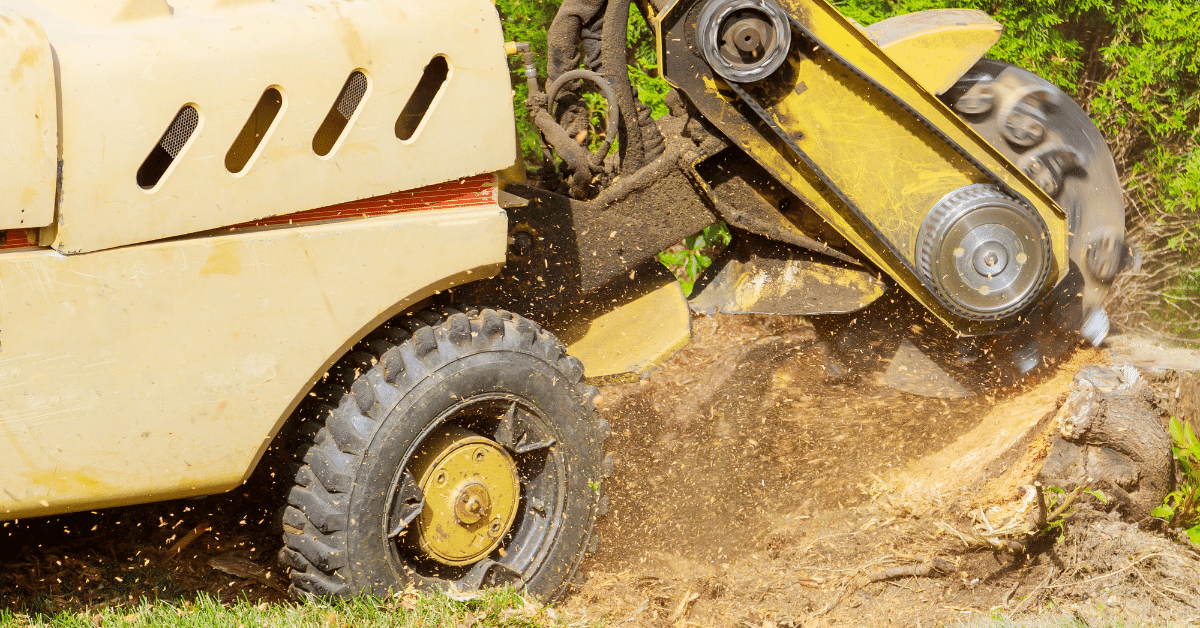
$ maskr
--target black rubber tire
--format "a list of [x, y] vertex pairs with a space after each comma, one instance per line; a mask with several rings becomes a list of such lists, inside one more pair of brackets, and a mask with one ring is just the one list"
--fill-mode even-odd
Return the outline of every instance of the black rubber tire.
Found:
[[[425, 591], [453, 584], [460, 590], [508, 582], [546, 601], [554, 601], [567, 589], [583, 556], [594, 544], [592, 529], [602, 507], [599, 486], [611, 462], [602, 449], [610, 427], [594, 410], [595, 388], [582, 384], [583, 367], [553, 336], [529, 320], [503, 311], [446, 309], [439, 312], [425, 311], [393, 321], [360, 345], [369, 351], [351, 353], [329, 372], [330, 386], [345, 386], [336, 407], [324, 407], [324, 424], [299, 452], [300, 464], [282, 516], [285, 546], [280, 552], [280, 562], [290, 569], [292, 595], [340, 599], [364, 593], [381, 596], [412, 583]], [[398, 500], [405, 466], [423, 439], [447, 422], [475, 421], [467, 426], [488, 437], [500, 422], [483, 416], [479, 408], [511, 401], [528, 405], [537, 416], [524, 414], [528, 432], [555, 442], [538, 453], [514, 454], [522, 475], [518, 514], [502, 547], [474, 565], [456, 568], [420, 558], [402, 542], [386, 538], [393, 498]], [[530, 499], [533, 489], [549, 497]], [[315, 394], [333, 402], [337, 394]]]

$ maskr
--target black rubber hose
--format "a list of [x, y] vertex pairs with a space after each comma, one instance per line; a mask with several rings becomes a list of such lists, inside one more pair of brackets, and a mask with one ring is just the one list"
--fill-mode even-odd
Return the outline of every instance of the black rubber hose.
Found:
[[610, 85], [600, 74], [587, 69], [578, 69], [564, 73], [547, 87], [546, 94], [551, 116], [554, 112], [554, 105], [558, 92], [563, 88], [565, 84], [573, 80], [587, 80], [593, 82], [600, 90], [608, 105], [606, 117], [606, 125], [605, 140], [593, 156], [592, 164], [594, 170], [601, 171], [604, 156], [608, 154], [615, 137], [617, 121], [619, 118], [620, 108]]

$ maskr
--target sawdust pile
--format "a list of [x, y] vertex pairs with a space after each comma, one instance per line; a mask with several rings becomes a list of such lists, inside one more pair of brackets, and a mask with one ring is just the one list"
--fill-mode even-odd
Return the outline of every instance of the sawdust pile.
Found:
[[643, 383], [608, 389], [602, 410], [614, 425], [619, 466], [611, 488], [613, 511], [600, 527], [602, 549], [584, 565], [585, 577], [568, 608], [622, 626], [709, 626], [934, 625], [987, 620], [991, 616], [1061, 615], [1099, 625], [1114, 621], [1150, 625], [1200, 623], [1200, 556], [1195, 549], [1082, 505], [1073, 510], [1061, 541], [1034, 539], [1026, 557], [971, 545], [946, 530], [973, 528], [986, 509], [1020, 500], [1018, 486], [1032, 481], [1050, 445], [1046, 431], [1080, 366], [1107, 359], [1101, 351], [1079, 351], [1057, 370], [994, 397], [935, 401], [886, 389], [870, 374], [846, 384], [827, 379], [822, 352], [811, 329], [796, 319], [716, 317], [696, 319], [695, 342]]

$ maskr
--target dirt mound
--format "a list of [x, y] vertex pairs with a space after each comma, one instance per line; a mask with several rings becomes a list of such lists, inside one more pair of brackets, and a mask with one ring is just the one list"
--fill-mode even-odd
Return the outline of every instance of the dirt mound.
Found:
[[834, 383], [827, 381], [822, 351], [810, 326], [785, 319], [717, 316], [696, 319], [694, 342], [646, 381], [605, 389], [600, 407], [613, 424], [616, 474], [607, 485], [613, 507], [597, 531], [603, 540], [596, 562], [620, 569], [640, 564], [649, 552], [661, 552], [720, 565], [766, 547], [766, 534], [782, 516], [807, 517], [818, 511], [839, 510], [868, 502], [874, 477], [884, 476], [916, 457], [936, 451], [972, 426], [986, 401], [980, 399], [938, 400], [911, 396], [871, 382]]
[[608, 485], [613, 510], [597, 529], [604, 540], [599, 553], [584, 565], [584, 579], [569, 608], [579, 614], [604, 616], [612, 625], [651, 626], [936, 625], [1015, 613], [1060, 614], [1090, 622], [1125, 621], [1157, 626], [1169, 616], [1178, 625], [1200, 614], [1195, 574], [1200, 558], [1184, 546], [1101, 514], [1074, 517], [1057, 545], [1052, 536], [1036, 539], [1031, 558], [968, 545], [950, 529], [970, 530], [984, 507], [1014, 500], [1019, 485], [1032, 482], [1050, 445], [1047, 429], [1081, 365], [1106, 359], [1102, 351], [1079, 351], [1057, 370], [993, 397], [941, 401], [912, 396], [881, 386], [872, 376], [841, 384], [827, 379], [822, 349], [808, 325], [778, 318], [697, 318], [694, 342], [645, 382], [607, 389], [602, 410], [614, 425], [617, 473]]
[[1049, 596], [1066, 603], [1088, 622], [1108, 609], [1118, 609], [1128, 617], [1163, 621], [1174, 620], [1181, 625], [1200, 622], [1200, 553], [1156, 534], [1148, 533], [1135, 525], [1095, 513], [1081, 513], [1053, 550], [1053, 554], [1062, 564], [1053, 566], [1043, 591]]

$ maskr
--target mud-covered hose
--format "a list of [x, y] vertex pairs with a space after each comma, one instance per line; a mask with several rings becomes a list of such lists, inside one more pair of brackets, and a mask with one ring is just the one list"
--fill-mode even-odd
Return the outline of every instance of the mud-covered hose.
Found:
[[[547, 84], [551, 83], [564, 73], [580, 67], [580, 45], [585, 51], [583, 62], [588, 69], [599, 72], [603, 17], [606, 0], [565, 0], [556, 14], [547, 34], [548, 41], [547, 60]], [[567, 134], [573, 136], [589, 125], [587, 105], [574, 89], [567, 89], [556, 97], [561, 108], [556, 120], [565, 128]]]
[[610, 0], [604, 14], [601, 59], [602, 71], [612, 85], [621, 111], [623, 124], [618, 128], [618, 135], [622, 169], [628, 173], [642, 167], [662, 152], [662, 138], [647, 109], [635, 96], [629, 74], [627, 62], [627, 31], [631, 0]]
[[592, 154], [575, 140], [550, 114], [545, 107], [535, 109], [534, 118], [534, 123], [542, 133], [546, 141], [563, 160], [572, 173], [569, 185], [571, 195], [576, 198], [583, 198], [592, 177], [591, 163], [592, 159]]
[[[598, 73], [583, 69], [576, 69], [562, 74], [550, 84], [545, 95], [546, 105], [533, 107], [533, 120], [548, 144], [563, 160], [570, 170], [569, 191], [574, 198], [585, 198], [594, 173], [602, 171], [604, 159], [611, 147], [615, 137], [620, 113], [611, 85]], [[606, 123], [606, 139], [595, 153], [590, 152], [575, 139], [554, 117], [553, 111], [556, 98], [565, 85], [576, 80], [587, 80], [597, 84], [608, 103], [608, 111]]]
[[[616, 136], [621, 109], [617, 101], [611, 84], [598, 73], [583, 69], [576, 69], [562, 74], [548, 86], [546, 94], [547, 106], [553, 119], [555, 101], [559, 91], [569, 82], [575, 80], [588, 80], [598, 86], [608, 105], [606, 116], [606, 133], [605, 140], [599, 148], [592, 155], [592, 168], [597, 170], [601, 167], [604, 157], [609, 151]], [[572, 139], [573, 144], [577, 145]]]
[[[633, 171], [663, 153], [663, 140], [645, 105], [638, 101], [630, 81], [627, 63], [627, 34], [630, 0], [564, 0], [548, 31], [547, 81], [552, 83], [564, 74], [579, 67], [581, 60], [579, 49], [582, 42], [586, 55], [584, 62], [593, 70], [600, 69], [614, 89], [616, 103], [621, 114], [617, 138], [620, 147], [622, 170]], [[574, 124], [569, 110], [563, 120], [572, 129]], [[549, 101], [548, 106], [553, 107], [555, 103]]]
[[604, 23], [601, 57], [602, 71], [614, 87], [618, 104], [623, 114], [622, 123], [618, 128], [619, 146], [622, 164], [634, 171], [646, 163], [642, 139], [637, 121], [636, 108], [633, 101], [632, 86], [628, 75], [627, 62], [627, 39], [626, 34], [630, 4], [630, 0], [610, 0], [604, 14]]
[[548, 44], [547, 59], [547, 80], [553, 82], [563, 73], [578, 67], [580, 63], [579, 46], [585, 29], [592, 30], [605, 7], [606, 0], [565, 0], [556, 14], [547, 33]]

